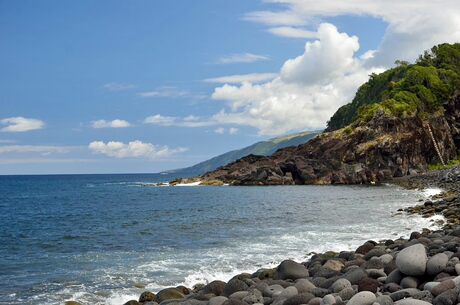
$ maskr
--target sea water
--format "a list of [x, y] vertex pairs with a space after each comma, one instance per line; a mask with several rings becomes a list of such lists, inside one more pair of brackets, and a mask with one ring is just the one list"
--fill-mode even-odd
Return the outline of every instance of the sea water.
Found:
[[129, 299], [136, 299], [145, 290], [156, 291], [169, 286], [184, 285], [188, 287], [218, 279], [226, 281], [240, 272], [253, 272], [260, 268], [277, 266], [284, 258], [305, 261], [311, 253], [329, 250], [351, 250], [370, 239], [377, 240], [407, 236], [411, 231], [434, 225], [429, 219], [397, 213], [397, 209], [417, 204], [418, 200], [424, 198], [424, 193], [405, 190], [392, 186], [322, 186], [208, 187], [150, 187], [143, 184], [167, 181], [170, 177], [159, 175], [57, 175], [53, 176], [0, 176], [0, 304], [43, 305], [62, 304], [67, 300], [76, 300], [83, 304], [107, 304], [121, 305]]

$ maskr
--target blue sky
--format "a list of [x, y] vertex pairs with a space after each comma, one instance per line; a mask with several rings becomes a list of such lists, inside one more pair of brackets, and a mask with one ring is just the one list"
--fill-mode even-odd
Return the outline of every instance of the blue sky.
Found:
[[[441, 24], [419, 20], [424, 10], [435, 14], [428, 1], [422, 1], [415, 12], [398, 13], [410, 9], [396, 1], [392, 10], [377, 1], [362, 1], [361, 9], [332, 0], [328, 5], [309, 1], [208, 0], [196, 1], [177, 0], [137, 1], [0, 1], [0, 174], [155, 172], [192, 165], [221, 153], [248, 145], [277, 135], [323, 128], [328, 118], [337, 108], [350, 100], [359, 85], [366, 80], [368, 74], [391, 66], [395, 59], [409, 59], [435, 43], [459, 40], [455, 31], [439, 34], [443, 27], [449, 25], [450, 17], [444, 17]], [[416, 27], [422, 23], [432, 35], [422, 37]], [[412, 43], [412, 48], [398, 42], [399, 36]], [[415, 24], [406, 27], [404, 20], [413, 20]], [[446, 1], [445, 5], [455, 7], [455, 2]]]

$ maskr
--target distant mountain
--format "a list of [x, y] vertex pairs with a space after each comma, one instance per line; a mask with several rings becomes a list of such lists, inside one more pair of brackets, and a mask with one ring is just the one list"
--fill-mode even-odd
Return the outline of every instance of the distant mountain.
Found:
[[250, 146], [238, 150], [234, 150], [223, 154], [189, 167], [165, 172], [177, 176], [187, 177], [194, 176], [199, 176], [235, 161], [241, 158], [252, 154], [253, 155], [269, 156], [278, 150], [284, 148], [291, 146], [295, 146], [306, 143], [320, 133], [316, 131], [309, 131], [275, 138], [265, 141], [258, 142]]

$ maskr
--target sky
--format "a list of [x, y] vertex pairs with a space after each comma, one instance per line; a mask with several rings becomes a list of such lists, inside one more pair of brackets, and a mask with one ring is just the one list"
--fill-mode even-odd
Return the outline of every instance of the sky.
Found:
[[332, 0], [324, 1], [302, 0], [140, 0], [124, 1], [0, 0], [0, 174], [131, 173], [151, 173], [189, 166], [222, 153], [277, 136], [308, 130], [322, 130], [330, 116], [341, 106], [351, 101], [358, 87], [368, 79], [369, 74], [378, 73], [394, 65], [395, 59], [414, 61], [420, 53], [439, 43], [460, 41], [460, 5], [457, 0]]

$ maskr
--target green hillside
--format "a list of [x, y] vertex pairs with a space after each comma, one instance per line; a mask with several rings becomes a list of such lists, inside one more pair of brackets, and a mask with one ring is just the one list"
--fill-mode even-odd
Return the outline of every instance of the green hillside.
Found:
[[443, 104], [450, 100], [460, 85], [460, 43], [454, 44], [442, 44], [434, 47], [419, 57], [415, 64], [410, 64], [406, 62], [396, 62], [397, 66], [380, 74], [372, 74], [367, 82], [359, 88], [352, 102], [339, 108], [329, 121], [326, 131], [333, 131], [344, 127], [352, 123], [357, 124], [368, 121], [378, 112], [384, 112], [389, 115], [404, 117], [418, 116], [423, 119], [432, 114], [443, 110]]
[[320, 132], [303, 132], [296, 134], [274, 138], [267, 141], [262, 141], [241, 149], [228, 152], [197, 164], [193, 166], [181, 169], [173, 170], [167, 172], [169, 173], [184, 177], [189, 176], [198, 176], [210, 171], [212, 171], [231, 162], [251, 154], [267, 156], [271, 155], [279, 149], [291, 146], [296, 146], [307, 142], [318, 134]]

